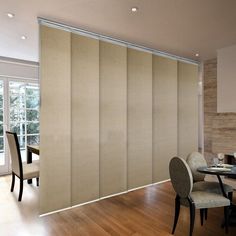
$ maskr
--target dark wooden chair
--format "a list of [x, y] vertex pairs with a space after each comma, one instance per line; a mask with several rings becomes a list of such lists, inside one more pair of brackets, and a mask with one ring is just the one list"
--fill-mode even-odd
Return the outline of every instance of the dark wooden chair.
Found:
[[13, 192], [15, 183], [15, 176], [17, 176], [20, 180], [20, 187], [18, 201], [21, 201], [23, 192], [23, 182], [24, 180], [36, 178], [37, 182], [37, 186], [39, 186], [39, 162], [33, 162], [29, 164], [22, 163], [20, 148], [17, 136], [17, 134], [12, 132], [6, 131], [6, 134], [10, 151], [12, 170], [12, 175], [11, 192]]

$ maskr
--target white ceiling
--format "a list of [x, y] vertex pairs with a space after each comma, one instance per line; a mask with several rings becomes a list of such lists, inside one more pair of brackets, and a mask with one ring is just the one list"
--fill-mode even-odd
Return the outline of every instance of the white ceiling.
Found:
[[[38, 28], [37, 17], [42, 17], [81, 28], [91, 31], [159, 50], [187, 58], [196, 59], [195, 52], [200, 54], [199, 61], [216, 57], [216, 50], [231, 45], [236, 44], [236, 0], [126, 0], [0, 0], [0, 56], [10, 57], [27, 60], [38, 61]], [[9, 19], [6, 15], [7, 11], [15, 14], [14, 19]], [[137, 6], [139, 9], [137, 13], [131, 13], [131, 6]], [[26, 35], [28, 40], [22, 40], [20, 35]]]

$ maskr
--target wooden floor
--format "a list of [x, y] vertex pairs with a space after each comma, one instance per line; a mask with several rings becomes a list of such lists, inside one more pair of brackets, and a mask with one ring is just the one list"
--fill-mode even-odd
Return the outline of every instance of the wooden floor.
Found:
[[[18, 182], [16, 182], [16, 188], [14, 193], [9, 193], [11, 179], [8, 175], [7, 177], [0, 177], [0, 236], [85, 236], [131, 235], [136, 236], [161, 236], [170, 235], [173, 221], [174, 207], [174, 199], [175, 195], [171, 185], [169, 182], [145, 188], [107, 199], [47, 216], [42, 217], [38, 217], [38, 188], [34, 185], [31, 186], [25, 183], [24, 190], [23, 199], [21, 203], [17, 202], [18, 186]], [[198, 236], [216, 236], [225, 235], [224, 230], [220, 227], [223, 215], [223, 208], [210, 209], [207, 222], [205, 222], [204, 226], [200, 226], [200, 221], [199, 212], [197, 211], [195, 226], [193, 235]], [[188, 235], [189, 223], [189, 215], [188, 208], [181, 208], [180, 216], [175, 235], [180, 236]], [[236, 227], [229, 229], [229, 235], [236, 235]]]

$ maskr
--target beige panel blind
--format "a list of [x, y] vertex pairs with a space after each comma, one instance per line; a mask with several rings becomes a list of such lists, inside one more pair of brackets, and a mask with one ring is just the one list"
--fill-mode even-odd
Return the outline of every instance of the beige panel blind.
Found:
[[44, 26], [40, 26], [40, 30], [41, 40], [40, 38], [41, 48], [40, 68], [41, 76], [41, 99], [40, 122], [40, 214], [71, 206], [71, 89], [71, 76], [70, 72], [71, 60], [71, 49], [70, 51], [71, 33]]
[[128, 188], [131, 189], [152, 183], [152, 54], [145, 52], [132, 49], [128, 49]]
[[74, 205], [99, 198], [99, 42], [98, 40], [74, 34], [72, 34], [72, 44], [71, 48], [72, 52], [72, 64], [71, 68], [72, 72], [72, 79], [71, 77], [72, 84], [71, 88], [72, 92], [72, 173], [72, 205]]
[[182, 62], [178, 62], [178, 155], [185, 159], [190, 152], [194, 151], [198, 151], [198, 67], [195, 65]]
[[171, 158], [177, 155], [177, 61], [171, 59], [165, 58], [158, 56], [153, 56], [153, 120], [154, 118], [153, 127], [153, 182], [163, 181], [164, 180], [169, 179], [169, 162]]
[[40, 61], [41, 71], [41, 107], [40, 120], [41, 124], [40, 159], [40, 210], [41, 214], [89, 201], [169, 178], [168, 171], [168, 164], [171, 157], [177, 154], [185, 158], [188, 153], [197, 149], [198, 123], [198, 105], [197, 94], [198, 66], [152, 55], [145, 52], [127, 48], [123, 46], [86, 37], [44, 26], [40, 26], [41, 57]]
[[100, 41], [100, 196], [102, 197], [127, 190], [127, 133], [126, 135], [127, 129], [127, 48], [122, 46]]

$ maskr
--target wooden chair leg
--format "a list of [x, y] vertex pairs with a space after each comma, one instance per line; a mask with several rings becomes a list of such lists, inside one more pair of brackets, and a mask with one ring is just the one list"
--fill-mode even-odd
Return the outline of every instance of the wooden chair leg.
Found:
[[15, 183], [15, 175], [12, 171], [12, 180], [11, 187], [10, 191], [13, 192]]
[[228, 226], [229, 222], [228, 224], [229, 216], [229, 208], [230, 207], [226, 206], [224, 208], [224, 221], [225, 233], [228, 234]]
[[39, 178], [36, 178], [37, 186], [39, 186]]
[[200, 209], [200, 215], [201, 227], [203, 224], [204, 216], [205, 210], [206, 209]]
[[176, 195], [175, 202], [175, 214], [173, 227], [172, 232], [172, 234], [174, 234], [176, 226], [178, 221], [180, 209], [180, 199], [178, 195]]
[[19, 194], [18, 201], [21, 201], [23, 192], [23, 179], [20, 179], [20, 187]]
[[207, 220], [208, 209], [206, 208], [204, 209], [205, 215], [205, 220]]
[[191, 203], [190, 206], [190, 227], [189, 236], [192, 236], [194, 226], [195, 216], [195, 207], [193, 203]]

